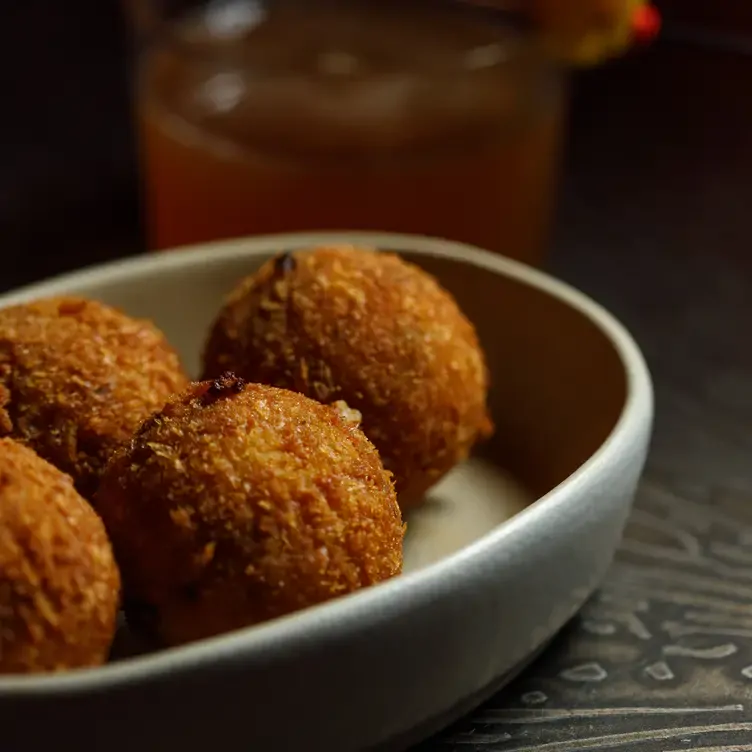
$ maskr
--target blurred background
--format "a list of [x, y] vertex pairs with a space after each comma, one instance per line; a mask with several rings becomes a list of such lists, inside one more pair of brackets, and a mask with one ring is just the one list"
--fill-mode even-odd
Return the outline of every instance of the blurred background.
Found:
[[[752, 165], [752, 105], [744, 94], [752, 71], [752, 6], [743, 0], [662, 0], [663, 34], [657, 43], [576, 71], [572, 77], [572, 97], [564, 131], [563, 176], [556, 192], [554, 232], [548, 259], [553, 266], [565, 248], [572, 266], [580, 253], [587, 253], [589, 266], [611, 262], [614, 248], [635, 245], [635, 252], [683, 256], [701, 241], [743, 249], [749, 223], [745, 206]], [[0, 130], [0, 241], [6, 262], [1, 284], [5, 289], [48, 274], [143, 250], [149, 243], [140, 208], [140, 181], [132, 115], [133, 37], [123, 2], [83, 0], [65, 4], [44, 0], [7, 4], [2, 11], [0, 56], [3, 103]]]

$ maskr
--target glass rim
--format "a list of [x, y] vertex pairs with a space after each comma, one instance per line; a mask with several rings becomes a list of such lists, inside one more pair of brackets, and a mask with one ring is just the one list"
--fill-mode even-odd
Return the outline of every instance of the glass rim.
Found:
[[[474, 69], [470, 66], [457, 66], [453, 71], [471, 75], [476, 71], [502, 70], [522, 61], [532, 64], [534, 71], [546, 77], [561, 68], [540, 43], [528, 18], [520, 12], [516, 0], [509, 0], [510, 8], [501, 7], [501, 3], [485, 0], [376, 0], [380, 9], [392, 7], [397, 14], [404, 7], [430, 6], [464, 14], [469, 19], [474, 19], [490, 28], [496, 27], [504, 32], [504, 54], [497, 60]], [[183, 11], [161, 17], [157, 13], [151, 19], [147, 18], [148, 9], [160, 4], [160, 0], [123, 0], [128, 9], [126, 13], [135, 42], [137, 56], [162, 45], [179, 56], [199, 60], [215, 60], [221, 56], [221, 49], [216, 41], [206, 42], [185, 39], [174, 33], [174, 24], [191, 13], [214, 4], [218, 7], [237, 5], [263, 5], [270, 0], [206, 0], [202, 2], [185, 3]], [[272, 78], [291, 78], [290, 71], [280, 71], [256, 59], [244, 61], [256, 72]], [[370, 0], [319, 0], [328, 5], [342, 4], [368, 6]], [[491, 47], [492, 43], [479, 45], [479, 49]], [[302, 5], [304, 0], [292, 0]], [[234, 63], [244, 63], [242, 57]]]

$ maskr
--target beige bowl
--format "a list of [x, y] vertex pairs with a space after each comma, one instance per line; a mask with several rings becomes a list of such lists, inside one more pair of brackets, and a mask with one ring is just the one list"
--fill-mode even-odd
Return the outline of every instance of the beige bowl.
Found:
[[74, 743], [78, 751], [187, 750], [351, 750], [405, 747], [452, 720], [490, 695], [541, 649], [582, 604], [603, 577], [617, 545], [644, 462], [652, 421], [652, 390], [645, 364], [631, 337], [606, 311], [572, 288], [518, 263], [460, 244], [419, 237], [364, 233], [314, 233], [231, 241], [111, 264], [52, 280], [0, 299], [1, 306], [40, 296], [75, 293], [93, 297], [154, 320], [178, 348], [194, 373], [205, 335], [226, 294], [236, 282], [277, 252], [329, 242], [348, 242], [397, 251], [435, 275], [453, 293], [478, 330], [492, 373], [491, 409], [497, 428], [495, 438], [430, 492], [427, 505], [410, 520], [404, 575], [390, 582], [260, 626], [156, 654], [122, 657], [106, 667], [51, 677], [0, 677], [0, 729], [9, 750]]

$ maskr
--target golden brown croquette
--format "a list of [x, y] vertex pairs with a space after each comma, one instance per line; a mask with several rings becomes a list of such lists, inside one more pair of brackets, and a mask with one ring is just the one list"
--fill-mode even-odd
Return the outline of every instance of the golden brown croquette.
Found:
[[79, 492], [88, 499], [92, 497], [105, 464], [115, 447], [128, 439], [141, 421], [160, 408], [172, 394], [185, 388], [188, 382], [176, 354], [159, 331], [149, 322], [131, 319], [119, 311], [97, 302], [76, 298], [51, 298], [0, 310], [0, 434], [22, 441], [61, 470], [71, 475]]
[[327, 407], [294, 392], [252, 384], [228, 375], [209, 383], [196, 384], [143, 424], [128, 446], [116, 452], [103, 477], [96, 502], [111, 536], [123, 575], [127, 614], [135, 626], [145, 628], [164, 645], [180, 644], [274, 618], [384, 580], [400, 573], [404, 530], [390, 474], [384, 470], [376, 450], [359, 429], [345, 406]]
[[380, 452], [385, 467], [394, 473], [399, 500], [403, 510], [420, 502], [425, 491], [467, 454], [477, 440], [487, 437], [493, 428], [486, 408], [488, 373], [476, 333], [451, 296], [433, 278], [418, 267], [391, 253], [376, 253], [352, 247], [325, 247], [278, 256], [239, 284], [228, 299], [213, 328], [205, 350], [205, 379], [230, 370], [249, 380], [295, 390], [325, 403], [342, 400], [362, 414], [362, 429]]
[[22, 445], [9, 439], [0, 439], [0, 674], [53, 671], [100, 665], [106, 660], [114, 637], [119, 599], [120, 579], [103, 523], [90, 506], [75, 490], [71, 479]]

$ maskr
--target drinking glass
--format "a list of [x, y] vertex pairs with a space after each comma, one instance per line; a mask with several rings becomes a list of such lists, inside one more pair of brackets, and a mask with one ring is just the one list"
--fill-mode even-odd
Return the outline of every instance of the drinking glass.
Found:
[[513, 14], [463, 3], [432, 0], [210, 0], [201, 3], [170, 0], [130, 0], [139, 43], [135, 97], [143, 178], [145, 218], [150, 248], [157, 250], [222, 238], [280, 232], [318, 230], [375, 230], [424, 234], [467, 242], [537, 265], [543, 260], [555, 197], [565, 97], [563, 76]]

